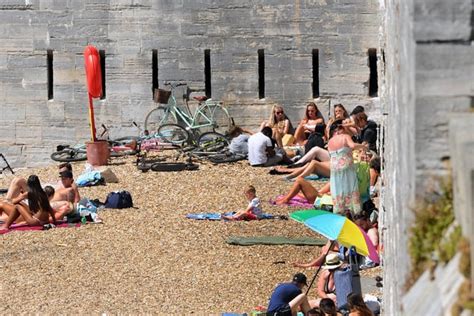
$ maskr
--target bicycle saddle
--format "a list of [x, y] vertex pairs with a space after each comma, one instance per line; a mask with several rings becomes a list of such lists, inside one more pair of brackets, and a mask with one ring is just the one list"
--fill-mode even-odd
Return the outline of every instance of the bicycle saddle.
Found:
[[200, 102], [203, 102], [209, 99], [207, 96], [193, 96], [194, 99]]

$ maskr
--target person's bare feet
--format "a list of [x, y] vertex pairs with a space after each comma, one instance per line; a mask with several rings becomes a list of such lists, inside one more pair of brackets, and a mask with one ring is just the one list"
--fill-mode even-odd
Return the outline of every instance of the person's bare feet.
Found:
[[231, 216], [222, 215], [221, 218], [227, 220], [234, 220], [234, 218], [235, 217]]
[[289, 200], [286, 197], [286, 196], [282, 197], [281, 197], [277, 199], [276, 198], [275, 204], [277, 205], [281, 205], [288, 204]]

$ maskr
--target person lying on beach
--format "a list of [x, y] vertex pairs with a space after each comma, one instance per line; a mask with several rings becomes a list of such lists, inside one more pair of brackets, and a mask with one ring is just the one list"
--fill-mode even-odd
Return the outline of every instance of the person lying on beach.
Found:
[[[63, 163], [58, 166], [60, 178], [60, 181], [56, 184], [51, 185], [55, 188], [55, 195], [52, 200], [55, 201], [63, 201], [70, 200], [72, 195], [72, 202], [76, 203], [80, 201], [80, 196], [79, 191], [77, 186], [74, 182], [72, 171], [72, 167], [70, 163]], [[22, 200], [26, 198], [27, 186], [27, 180], [21, 177], [15, 177], [11, 182], [8, 189], [7, 193], [5, 197], [6, 201], [12, 203], [10, 204], [15, 204]]]
[[330, 189], [330, 183], [326, 183], [322, 188], [318, 190], [308, 181], [303, 178], [298, 177], [291, 188], [289, 192], [285, 195], [279, 198], [275, 202], [275, 204], [278, 205], [288, 204], [290, 200], [294, 197], [298, 195], [305, 198], [308, 202], [312, 204], [315, 202], [316, 198], [325, 194], [329, 193]]
[[232, 220], [253, 220], [258, 219], [258, 216], [262, 214], [260, 199], [256, 195], [256, 190], [254, 186], [250, 185], [244, 190], [244, 194], [249, 203], [245, 210], [241, 210], [237, 212], [231, 216], [222, 216], [223, 219]]
[[[0, 230], [8, 229], [13, 223], [17, 223], [26, 222], [28, 225], [33, 226], [43, 225], [52, 221], [56, 223], [53, 210], [43, 189], [41, 186], [39, 178], [35, 175], [30, 175], [26, 183], [26, 192], [22, 193], [19, 198], [23, 197], [19, 202], [17, 198], [13, 200], [13, 205], [10, 205], [10, 212], [4, 224], [0, 225]], [[23, 202], [23, 198], [28, 199], [28, 204]]]
[[53, 198], [55, 194], [55, 189], [51, 186], [47, 185], [44, 189], [45, 192], [50, 202], [51, 207], [52, 207], [54, 212], [54, 216], [56, 220], [63, 220], [65, 216], [74, 212], [77, 208], [77, 204], [74, 203], [70, 200], [74, 197], [72, 195], [68, 196], [69, 200], [59, 201], [52, 201]]

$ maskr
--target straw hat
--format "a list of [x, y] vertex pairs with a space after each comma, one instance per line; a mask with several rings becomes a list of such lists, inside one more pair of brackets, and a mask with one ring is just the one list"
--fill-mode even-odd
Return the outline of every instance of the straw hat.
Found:
[[325, 260], [325, 264], [321, 267], [324, 269], [330, 270], [335, 269], [341, 266], [343, 263], [340, 258], [338, 254], [339, 253], [330, 253], [326, 256]]

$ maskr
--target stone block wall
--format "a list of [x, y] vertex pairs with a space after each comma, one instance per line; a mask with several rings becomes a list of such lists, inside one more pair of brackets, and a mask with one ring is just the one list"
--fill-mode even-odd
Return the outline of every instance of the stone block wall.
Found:
[[[440, 159], [446, 156], [459, 160], [459, 155], [450, 152], [449, 129], [450, 116], [465, 115], [472, 110], [474, 70], [473, 24], [472, 26], [473, 6], [471, 0], [455, 0], [451, 1], [433, 0], [385, 0], [384, 31], [381, 39], [386, 58], [385, 73], [381, 101], [382, 107], [387, 114], [384, 118], [385, 134], [385, 163], [384, 178], [386, 186], [382, 200], [382, 230], [384, 245], [385, 282], [384, 287], [384, 307], [386, 315], [404, 315], [414, 312], [408, 301], [423, 301], [425, 296], [441, 294], [427, 286], [416, 284], [404, 302], [406, 278], [410, 268], [410, 259], [407, 249], [411, 223], [413, 219], [412, 208], [416, 195], [422, 195], [431, 184], [434, 176], [444, 175], [448, 172]], [[438, 314], [447, 314], [449, 309], [447, 303]], [[466, 217], [458, 217], [458, 221], [464, 221]]]
[[[110, 127], [112, 136], [138, 134], [131, 121], [142, 124], [147, 111], [155, 106], [152, 100], [152, 50], [158, 50], [158, 82], [174, 80], [187, 81], [194, 87], [204, 87], [204, 49], [210, 49], [212, 86], [212, 97], [224, 101], [238, 124], [254, 128], [268, 116], [271, 105], [275, 102], [283, 104], [295, 124], [301, 116], [306, 102], [313, 101], [312, 88], [312, 50], [319, 49], [320, 98], [315, 99], [325, 115], [329, 112], [328, 101], [345, 103], [349, 110], [359, 104], [366, 105], [370, 113], [376, 113], [379, 99], [368, 97], [369, 68], [367, 50], [375, 47], [380, 55], [378, 35], [380, 26], [379, 3], [374, 0], [342, 1], [322, 0], [266, 1], [233, 1], [101, 0], [79, 1], [29, 0], [6, 0], [0, 6], [0, 149], [15, 166], [31, 166], [48, 162], [48, 156], [57, 144], [84, 141], [89, 137], [87, 101], [82, 53], [86, 45], [92, 44], [106, 53], [106, 99], [95, 100], [96, 120]], [[265, 99], [258, 98], [258, 49], [263, 49], [265, 54]], [[48, 101], [46, 54], [47, 49], [53, 50], [54, 98]]]

